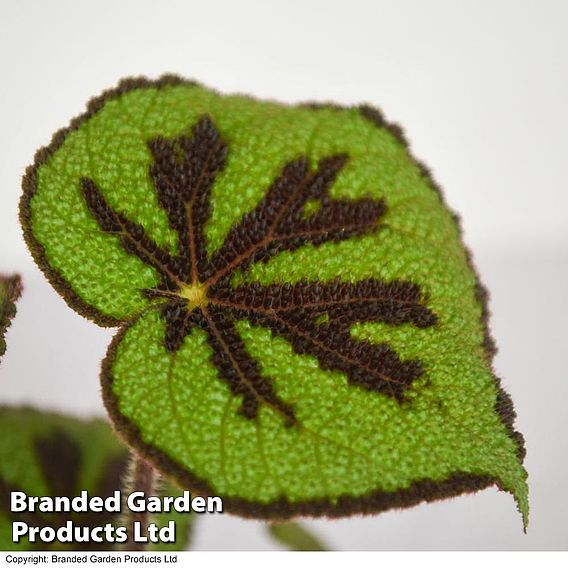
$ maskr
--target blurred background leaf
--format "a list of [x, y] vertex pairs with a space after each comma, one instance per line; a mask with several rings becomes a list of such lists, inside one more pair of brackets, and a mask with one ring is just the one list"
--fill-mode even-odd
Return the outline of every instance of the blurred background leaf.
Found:
[[0, 357], [5, 354], [6, 346], [4, 337], [5, 333], [16, 313], [15, 303], [21, 295], [22, 287], [21, 280], [18, 275], [6, 276], [0, 274]]
[[[0, 550], [113, 550], [113, 544], [91, 542], [70, 544], [64, 543], [31, 543], [26, 539], [19, 543], [12, 543], [12, 522], [20, 520], [32, 526], [51, 526], [57, 529], [71, 519], [75, 526], [93, 527], [102, 526], [109, 522], [116, 526], [121, 525], [121, 513], [11, 513], [10, 508], [10, 491], [23, 491], [30, 496], [78, 496], [82, 490], [87, 490], [90, 496], [111, 496], [115, 490], [120, 490], [128, 470], [129, 452], [118, 440], [108, 423], [100, 419], [84, 420], [27, 408], [0, 407]], [[189, 546], [190, 530], [195, 515], [184, 513], [161, 513], [154, 516], [149, 520], [163, 526], [173, 519], [176, 524], [176, 542], [172, 544], [157, 544], [149, 546], [148, 550], [184, 550]], [[182, 491], [164, 482], [158, 492], [161, 497], [182, 495]]]

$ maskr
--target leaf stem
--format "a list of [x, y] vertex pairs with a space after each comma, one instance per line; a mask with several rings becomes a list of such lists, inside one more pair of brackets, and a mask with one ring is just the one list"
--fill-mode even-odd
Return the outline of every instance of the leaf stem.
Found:
[[[130, 494], [136, 491], [140, 491], [144, 493], [145, 498], [155, 494], [157, 482], [159, 478], [159, 474], [150, 463], [132, 452], [128, 476], [126, 480], [123, 496], [125, 497]], [[148, 547], [149, 542], [135, 542], [133, 538], [134, 534], [134, 524], [139, 522], [140, 526], [138, 534], [146, 536], [150, 515], [147, 511], [141, 512], [134, 512], [125, 506], [124, 524], [127, 528], [128, 534], [128, 539], [125, 544], [125, 548], [131, 551], [145, 551]]]
[[282, 546], [289, 550], [296, 551], [325, 551], [330, 550], [325, 543], [321, 541], [307, 529], [300, 524], [293, 522], [284, 522], [280, 523], [268, 523], [267, 528], [270, 535]]

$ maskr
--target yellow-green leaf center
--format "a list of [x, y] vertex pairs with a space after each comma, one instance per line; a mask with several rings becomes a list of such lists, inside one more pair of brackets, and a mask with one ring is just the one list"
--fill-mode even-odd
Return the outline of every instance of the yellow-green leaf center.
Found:
[[179, 295], [188, 301], [188, 309], [192, 311], [197, 308], [203, 308], [207, 306], [208, 300], [205, 286], [199, 283], [195, 284], [185, 285], [180, 288]]

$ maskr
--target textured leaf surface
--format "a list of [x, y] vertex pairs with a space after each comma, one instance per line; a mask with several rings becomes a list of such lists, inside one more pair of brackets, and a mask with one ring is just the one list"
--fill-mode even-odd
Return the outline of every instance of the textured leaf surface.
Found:
[[[68, 520], [72, 520], [75, 526], [103, 526], [109, 522], [117, 526], [122, 524], [121, 516], [113, 513], [76, 513], [69, 515], [62, 513], [10, 513], [10, 491], [24, 491], [30, 496], [61, 496], [74, 497], [85, 489], [92, 496], [106, 497], [121, 489], [126, 472], [130, 453], [117, 440], [109, 425], [101, 420], [80, 420], [60, 415], [42, 412], [28, 408], [0, 407], [0, 550], [34, 550], [59, 549], [76, 550], [113, 549], [113, 544], [96, 542], [71, 544], [30, 542], [25, 540], [17, 544], [12, 542], [12, 522], [22, 521], [31, 526], [50, 526], [57, 528]], [[163, 513], [154, 516], [151, 520], [161, 526], [174, 519], [176, 525], [176, 543], [151, 545], [151, 550], [182, 550], [187, 547], [193, 514]], [[161, 487], [160, 494], [176, 496], [181, 492], [169, 483]]]
[[121, 326], [103, 365], [103, 391], [107, 408], [123, 436], [168, 474], [194, 489], [223, 496], [228, 509], [244, 515], [283, 518], [301, 514], [345, 515], [355, 512], [375, 512], [496, 485], [513, 493], [526, 520], [528, 510], [522, 439], [513, 429], [513, 406], [491, 372], [492, 344], [486, 328], [485, 298], [460, 239], [459, 227], [425, 168], [412, 158], [398, 128], [387, 124], [375, 109], [280, 105], [239, 96], [221, 96], [208, 89], [170, 77], [157, 82], [129, 81], [90, 104], [89, 112], [57, 135], [49, 148], [40, 152], [25, 178], [21, 214], [27, 240], [40, 266], [73, 308], [100, 324]]
[[2, 357], [6, 351], [5, 334], [7, 329], [10, 325], [12, 320], [16, 314], [16, 308], [15, 303], [21, 295], [22, 287], [20, 277], [16, 275], [8, 277], [0, 274], [0, 357]]

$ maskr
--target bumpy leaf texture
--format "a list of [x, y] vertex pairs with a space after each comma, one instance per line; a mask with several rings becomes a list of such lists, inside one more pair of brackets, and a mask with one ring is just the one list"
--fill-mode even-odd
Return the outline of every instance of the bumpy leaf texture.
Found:
[[[52, 527], [56, 530], [71, 520], [76, 527], [95, 528], [110, 523], [115, 526], [124, 526], [121, 513], [47, 513], [37, 512], [13, 513], [10, 509], [10, 492], [23, 491], [30, 496], [54, 496], [75, 497], [85, 490], [92, 496], [109, 497], [117, 490], [121, 490], [128, 470], [129, 452], [117, 439], [108, 423], [101, 420], [82, 420], [27, 408], [0, 407], [0, 524], [0, 550], [111, 550], [119, 546], [108, 542], [60, 543], [31, 542], [25, 539], [18, 543], [12, 542], [12, 522], [21, 521], [33, 527]], [[174, 512], [155, 514], [149, 520], [163, 527], [172, 519], [176, 525], [176, 543], [152, 543], [148, 550], [183, 550], [187, 547], [194, 515]], [[158, 492], [159, 496], [177, 496], [182, 492], [169, 483], [164, 483]]]
[[226, 96], [169, 75], [157, 81], [127, 80], [90, 103], [87, 112], [56, 134], [50, 146], [39, 151], [24, 180], [21, 217], [29, 248], [51, 282], [75, 310], [101, 325], [120, 327], [103, 364], [102, 383], [106, 408], [123, 437], [163, 471], [189, 488], [224, 497], [227, 510], [246, 516], [283, 519], [299, 515], [347, 515], [358, 512], [371, 513], [473, 491], [492, 485], [513, 493], [526, 521], [528, 510], [522, 438], [513, 428], [514, 411], [490, 368], [494, 347], [487, 330], [485, 296], [462, 243], [456, 217], [448, 210], [427, 170], [412, 158], [399, 128], [387, 123], [376, 109], [309, 105], [289, 106], [238, 96]]
[[16, 308], [15, 304], [21, 295], [22, 289], [21, 279], [18, 275], [6, 276], [0, 274], [0, 358], [4, 355], [6, 349], [5, 334], [12, 321], [16, 314]]

